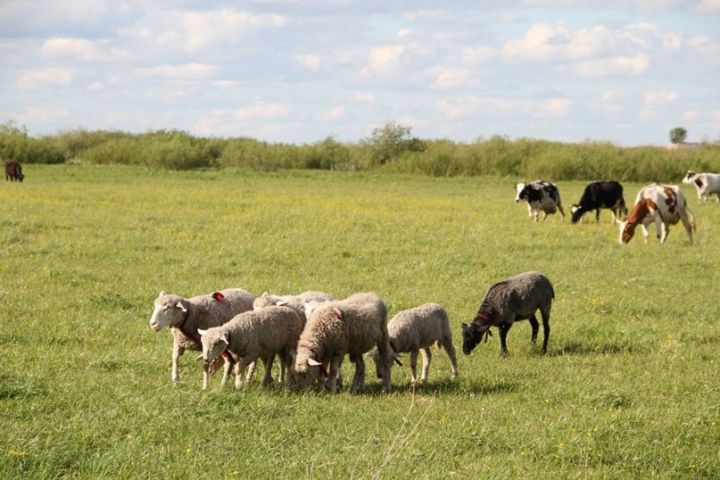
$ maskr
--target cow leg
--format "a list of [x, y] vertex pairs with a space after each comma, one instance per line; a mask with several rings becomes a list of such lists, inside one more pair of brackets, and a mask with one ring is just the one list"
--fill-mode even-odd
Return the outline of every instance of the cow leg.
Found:
[[550, 308], [549, 306], [545, 309], [541, 309], [541, 313], [543, 324], [543, 331], [544, 335], [543, 342], [543, 347], [542, 349], [543, 353], [546, 353], [550, 334], [550, 328], [549, 324], [550, 316]]
[[539, 330], [539, 324], [536, 318], [534, 312], [528, 319], [532, 327], [531, 342], [535, 343], [537, 339], [537, 337]]
[[680, 213], [680, 218], [687, 233], [689, 240], [690, 244], [694, 243], [693, 242], [692, 224], [690, 220], [688, 215], [687, 210], [683, 209]]
[[533, 210], [530, 204], [528, 204], [528, 217], [532, 219], [533, 217]]
[[658, 240], [660, 244], [664, 244], [667, 236], [667, 230], [661, 216], [658, 211], [653, 213], [653, 218], [655, 223], [656, 229], [656, 235]]
[[557, 204], [557, 210], [558, 208], [561, 217], [561, 221], [565, 222], [564, 221], [564, 215], [565, 217], [564, 211], [560, 203]]
[[600, 211], [600, 210], [598, 207], [596, 210], [596, 223], [599, 223]]
[[652, 219], [648, 216], [642, 221], [641, 225], [643, 233], [644, 241], [645, 245], [646, 244], [648, 243], [649, 233], [648, 226]]
[[509, 356], [509, 352], [508, 352], [506, 343], [507, 335], [509, 331], [512, 326], [512, 323], [503, 323], [499, 326], [501, 345], [501, 356]]

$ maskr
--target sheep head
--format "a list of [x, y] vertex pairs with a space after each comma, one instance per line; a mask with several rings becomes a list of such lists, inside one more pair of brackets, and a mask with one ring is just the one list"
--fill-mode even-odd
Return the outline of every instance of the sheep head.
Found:
[[220, 328], [214, 328], [206, 330], [198, 330], [198, 332], [201, 336], [202, 352], [202, 357], [203, 363], [207, 366], [213, 366], [220, 357], [227, 349], [229, 344], [229, 340], [227, 332], [222, 332]]
[[471, 324], [462, 323], [463, 351], [464, 355], [469, 355], [476, 346], [482, 341], [483, 337], [488, 338], [491, 334], [489, 329], [490, 325], [482, 325], [476, 322], [469, 323]]
[[158, 331], [165, 327], [170, 327], [180, 325], [185, 317], [185, 315], [188, 311], [186, 304], [187, 302], [184, 298], [161, 291], [154, 303], [154, 307], [149, 324], [153, 330]]

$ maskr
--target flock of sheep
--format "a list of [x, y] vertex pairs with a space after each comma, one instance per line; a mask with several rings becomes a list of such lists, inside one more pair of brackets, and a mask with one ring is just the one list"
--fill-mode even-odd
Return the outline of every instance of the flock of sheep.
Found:
[[[457, 360], [447, 313], [440, 304], [430, 303], [399, 312], [387, 323], [387, 308], [383, 300], [373, 292], [357, 293], [341, 300], [335, 300], [327, 293], [310, 291], [295, 295], [278, 296], [265, 293], [257, 298], [243, 289], [229, 289], [189, 298], [161, 292], [155, 300], [149, 327], [156, 331], [170, 327], [173, 337], [172, 382], [180, 381], [178, 362], [185, 350], [202, 350], [203, 390], [208, 388], [210, 375], [223, 365], [221, 384], [225, 384], [233, 370], [235, 386], [240, 389], [253, 377], [256, 360], [262, 359], [265, 371], [262, 383], [265, 387], [273, 382], [272, 367], [275, 357], [280, 359], [280, 383], [303, 390], [314, 386], [336, 392], [341, 381], [340, 368], [346, 354], [355, 365], [355, 373], [349, 391], [355, 394], [363, 390], [365, 379], [365, 356], [373, 360], [384, 391], [391, 389], [391, 368], [394, 362], [402, 366], [398, 355], [409, 352], [412, 383], [427, 380], [432, 356], [430, 348], [434, 343], [449, 355], [453, 380], [458, 376]], [[554, 291], [548, 278], [538, 272], [527, 272], [497, 283], [490, 288], [472, 324], [462, 324], [463, 352], [468, 355], [478, 343], [489, 335], [491, 325], [499, 328], [503, 354], [507, 354], [506, 336], [514, 321], [528, 319], [532, 326], [532, 341], [536, 340], [539, 327], [535, 312], [540, 309], [544, 330], [543, 352], [546, 351], [550, 331], [549, 320]], [[423, 357], [422, 372], [418, 378], [417, 359], [421, 352]]]
[[[280, 383], [300, 389], [324, 388], [335, 394], [341, 382], [341, 365], [346, 355], [356, 366], [349, 392], [356, 393], [363, 390], [365, 379], [365, 357], [372, 359], [384, 391], [391, 389], [391, 370], [394, 363], [401, 365], [399, 354], [409, 353], [412, 383], [427, 380], [432, 356], [430, 347], [434, 344], [448, 354], [453, 380], [458, 376], [457, 360], [447, 313], [440, 304], [430, 303], [399, 312], [388, 323], [386, 303], [375, 293], [358, 293], [337, 301], [328, 293], [313, 291], [281, 296], [265, 293], [256, 298], [243, 289], [229, 289], [189, 298], [161, 292], [155, 300], [149, 327], [156, 331], [170, 327], [173, 337], [172, 366], [171, 378], [176, 384], [180, 379], [178, 362], [185, 350], [200, 350], [203, 369], [203, 389], [207, 389], [213, 372], [223, 366], [222, 385], [233, 373], [235, 386], [240, 389], [254, 376], [256, 360], [261, 359], [264, 365], [263, 387], [273, 383], [272, 368], [275, 357], [280, 359]], [[536, 342], [540, 326], [535, 313], [540, 310], [543, 327], [542, 351], [546, 353], [550, 332], [549, 318], [555, 292], [550, 279], [538, 272], [526, 272], [496, 283], [489, 288], [472, 323], [462, 323], [462, 352], [469, 355], [477, 344], [491, 335], [490, 327], [496, 327], [500, 333], [501, 353], [507, 355], [507, 334], [515, 321], [528, 320], [532, 327], [531, 341]], [[677, 186], [651, 184], [640, 191], [630, 212], [625, 206], [621, 185], [617, 182], [594, 182], [586, 187], [580, 202], [572, 207], [572, 222], [577, 223], [587, 211], [608, 208], [621, 226], [621, 241], [627, 243], [638, 225], [642, 225], [647, 242], [647, 224], [657, 223], [659, 241], [663, 243], [667, 236], [667, 226], [683, 221], [691, 242], [694, 223], [682, 193]], [[557, 185], [538, 179], [528, 184], [518, 184], [516, 200], [527, 200], [530, 215], [537, 221], [539, 212], [564, 214]], [[720, 175], [688, 173], [683, 181], [697, 185], [699, 199], [715, 194], [720, 202]], [[417, 358], [421, 352], [423, 358], [422, 373], [417, 374]]]

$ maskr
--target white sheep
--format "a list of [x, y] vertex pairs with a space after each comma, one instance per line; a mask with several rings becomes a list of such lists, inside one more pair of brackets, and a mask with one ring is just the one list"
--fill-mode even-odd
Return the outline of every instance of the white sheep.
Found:
[[[172, 363], [171, 379], [176, 385], [180, 379], [178, 365], [179, 359], [186, 349], [195, 350], [201, 350], [201, 344], [198, 329], [206, 329], [222, 325], [239, 313], [253, 309], [253, 295], [242, 289], [227, 289], [193, 297], [188, 299], [162, 291], [154, 301], [154, 308], [150, 321], [150, 326], [153, 330], [158, 331], [165, 327], [170, 327], [173, 338]], [[210, 369], [205, 367], [203, 378], [203, 387], [207, 388]], [[224, 378], [227, 378], [231, 364], [230, 359], [226, 358]]]
[[275, 356], [279, 355], [281, 363], [280, 382], [288, 384], [295, 354], [295, 350], [302, 328], [303, 322], [300, 316], [291, 308], [280, 306], [272, 306], [253, 311], [247, 311], [236, 316], [230, 321], [218, 327], [200, 331], [202, 347], [202, 360], [206, 366], [213, 364], [221, 354], [227, 351], [236, 356], [235, 373], [235, 384], [238, 389], [243, 387], [243, 374], [245, 367], [261, 358], [265, 367], [265, 374], [262, 385], [267, 387], [272, 381], [272, 366]]
[[327, 378], [327, 388], [334, 394], [337, 389], [337, 379], [341, 363], [345, 354], [349, 354], [350, 360], [357, 365], [350, 391], [354, 393], [361, 391], [364, 387], [365, 367], [363, 355], [376, 345], [381, 362], [383, 390], [390, 391], [390, 371], [388, 365], [390, 353], [387, 325], [387, 309], [383, 301], [375, 293], [358, 293], [343, 300], [324, 303], [317, 307], [310, 316], [300, 337], [295, 364], [295, 372], [299, 387], [306, 388], [321, 378]]
[[[398, 364], [397, 354], [406, 352], [410, 352], [411, 380], [413, 384], [417, 382], [417, 361], [418, 353], [422, 351], [423, 359], [423, 366], [420, 381], [427, 382], [432, 355], [429, 347], [434, 343], [440, 348], [444, 349], [448, 355], [451, 363], [452, 379], [456, 378], [458, 374], [456, 354], [452, 341], [452, 336], [447, 313], [441, 304], [427, 303], [417, 307], [401, 311], [394, 316], [388, 324], [389, 341], [392, 359], [387, 366], [392, 367], [393, 360]], [[377, 374], [381, 375], [378, 351], [374, 349], [368, 356], [374, 360], [377, 368]]]
[[501, 354], [507, 357], [508, 353], [506, 342], [507, 334], [515, 321], [528, 319], [532, 328], [531, 341], [536, 342], [539, 329], [539, 324], [534, 313], [539, 309], [542, 316], [544, 335], [542, 351], [546, 353], [550, 332], [549, 320], [552, 303], [555, 296], [553, 287], [549, 279], [540, 272], [525, 272], [496, 283], [489, 288], [472, 323], [468, 324], [462, 323], [463, 345], [463, 351], [467, 356], [483, 338], [490, 335], [490, 327], [495, 326], [500, 330]]
[[253, 307], [257, 309], [275, 305], [282, 306], [286, 306], [292, 308], [305, 319], [307, 319], [306, 308], [306, 304], [311, 303], [314, 305], [333, 300], [333, 297], [328, 293], [317, 291], [308, 291], [295, 295], [273, 295], [265, 292], [254, 300]]

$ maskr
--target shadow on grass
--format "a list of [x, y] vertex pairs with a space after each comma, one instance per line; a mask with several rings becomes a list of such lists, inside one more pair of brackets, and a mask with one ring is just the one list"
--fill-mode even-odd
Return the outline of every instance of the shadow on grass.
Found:
[[607, 355], [628, 354], [641, 353], [641, 349], [638, 346], [624, 343], [613, 343], [587, 344], [579, 342], [573, 342], [571, 341], [550, 350], [546, 355], [550, 356], [581, 355]]

